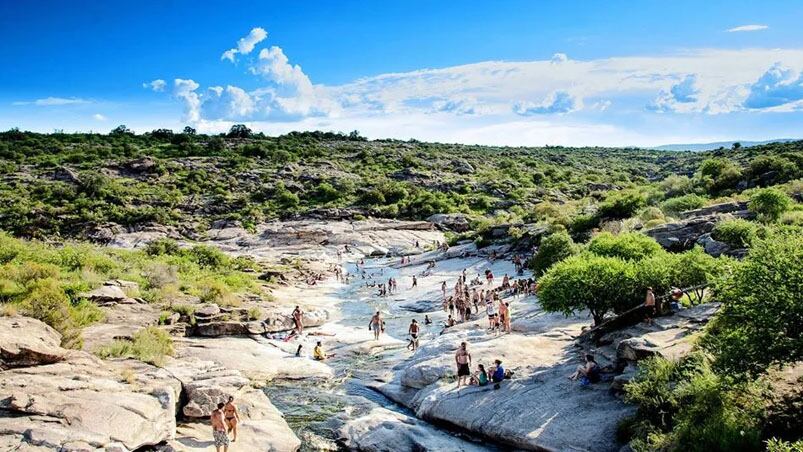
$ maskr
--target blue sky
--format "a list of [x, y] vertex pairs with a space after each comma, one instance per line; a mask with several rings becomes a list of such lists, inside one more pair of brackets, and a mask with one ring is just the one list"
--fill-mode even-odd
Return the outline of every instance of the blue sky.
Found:
[[376, 2], [219, 2], [40, 2], [0, 2], [0, 57], [4, 62], [0, 77], [0, 129], [106, 131], [121, 123], [140, 131], [189, 124], [208, 132], [224, 130], [240, 121], [271, 134], [310, 129], [349, 131], [355, 129], [372, 138], [390, 137], [453, 142], [520, 145], [566, 144], [635, 145], [802, 136], [803, 114], [803, 1], [734, 2], [516, 1], [477, 2], [390, 1]]

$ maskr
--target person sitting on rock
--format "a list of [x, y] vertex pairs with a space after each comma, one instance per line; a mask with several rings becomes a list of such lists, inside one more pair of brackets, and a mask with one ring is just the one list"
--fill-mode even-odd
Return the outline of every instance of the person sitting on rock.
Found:
[[231, 442], [236, 442], [238, 430], [237, 431], [237, 426], [240, 420], [239, 415], [237, 408], [233, 403], [234, 399], [234, 396], [229, 396], [228, 400], [223, 409], [223, 411], [228, 429], [227, 428], [228, 433], [233, 435]]
[[600, 366], [596, 362], [594, 356], [590, 354], [585, 354], [585, 365], [578, 365], [576, 372], [569, 377], [572, 380], [580, 379], [582, 385], [585, 386], [592, 383], [596, 383], [600, 381]]
[[424, 324], [427, 325], [428, 325], [432, 324], [432, 320], [425, 314]]
[[495, 367], [493, 372], [491, 378], [494, 384], [494, 389], [500, 389], [500, 383], [506, 378], [506, 373], [501, 361], [498, 359], [494, 361]]
[[320, 361], [323, 361], [336, 355], [332, 354], [326, 354], [322, 347], [322, 342], [319, 340], [313, 350], [313, 359]]
[[478, 386], [482, 387], [488, 385], [489, 381], [488, 375], [483, 364], [479, 364], [477, 372], [473, 375], [471, 377], [469, 384]]

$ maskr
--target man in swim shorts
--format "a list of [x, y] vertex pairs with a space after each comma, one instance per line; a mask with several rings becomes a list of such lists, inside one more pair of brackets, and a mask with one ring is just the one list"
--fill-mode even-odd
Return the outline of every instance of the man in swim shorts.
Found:
[[224, 403], [218, 403], [217, 408], [211, 412], [211, 421], [213, 432], [213, 438], [216, 452], [221, 452], [221, 447], [224, 452], [228, 452], [229, 441], [224, 420], [224, 416], [223, 409], [225, 405]]
[[470, 375], [471, 356], [467, 350], [467, 342], [462, 342], [455, 355], [455, 359], [457, 367], [457, 377], [458, 375], [457, 387], [459, 388], [461, 384], [465, 385], [469, 384], [467, 380]]

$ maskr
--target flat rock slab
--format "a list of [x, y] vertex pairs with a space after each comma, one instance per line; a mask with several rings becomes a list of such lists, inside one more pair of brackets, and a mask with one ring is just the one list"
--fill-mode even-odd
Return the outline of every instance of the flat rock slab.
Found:
[[184, 338], [176, 340], [176, 357], [180, 359], [191, 358], [214, 361], [224, 368], [237, 370], [250, 379], [263, 381], [275, 379], [329, 378], [333, 377], [333, 370], [325, 363], [307, 358], [298, 357], [265, 343], [250, 338], [228, 337], [219, 338]]

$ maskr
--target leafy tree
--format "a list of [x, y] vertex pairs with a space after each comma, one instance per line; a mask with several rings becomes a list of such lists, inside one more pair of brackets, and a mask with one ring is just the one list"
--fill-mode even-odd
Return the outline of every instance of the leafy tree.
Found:
[[588, 250], [593, 253], [601, 256], [616, 257], [626, 260], [640, 260], [662, 251], [662, 247], [653, 239], [641, 233], [622, 233], [615, 235], [609, 232], [602, 232], [594, 237], [588, 245]]
[[771, 232], [766, 239], [757, 239], [743, 263], [736, 266], [732, 276], [721, 279], [716, 288], [716, 298], [723, 302], [723, 306], [708, 335], [704, 337], [704, 345], [717, 356], [718, 367], [729, 372], [759, 374], [771, 365], [788, 363], [803, 360], [803, 275], [803, 235], [796, 231]]
[[161, 128], [163, 129], [156, 129], [151, 132], [151, 136], [156, 139], [168, 141], [172, 139], [174, 135], [173, 131], [171, 129], [167, 129]]
[[183, 129], [183, 134], [192, 136], [196, 135], [197, 132], [195, 128], [189, 126], [185, 126]]
[[252, 130], [243, 124], [234, 124], [230, 129], [226, 136], [228, 138], [250, 138], [252, 135]]
[[733, 162], [725, 158], [717, 157], [703, 161], [699, 169], [699, 174], [704, 186], [712, 193], [718, 193], [735, 187], [741, 179], [742, 175], [741, 169]]
[[548, 235], [542, 239], [537, 254], [530, 260], [530, 266], [536, 276], [541, 275], [554, 264], [563, 260], [576, 253], [577, 247], [570, 236], [566, 231], [561, 230]]
[[591, 313], [595, 325], [600, 324], [609, 311], [621, 312], [634, 306], [632, 294], [632, 288], [635, 282], [633, 265], [618, 258], [601, 256], [585, 253], [570, 257], [552, 266], [539, 280], [539, 301], [545, 310], [551, 312], [561, 312], [567, 315], [586, 309]]
[[110, 135], [117, 136], [129, 135], [133, 135], [134, 134], [132, 130], [128, 128], [124, 125], [120, 125], [111, 130]]
[[783, 192], [774, 188], [758, 189], [750, 198], [748, 209], [757, 214], [759, 219], [765, 222], [773, 222], [778, 220], [785, 211], [787, 211], [792, 204], [791, 198]]
[[755, 158], [749, 165], [749, 172], [754, 183], [758, 185], [771, 185], [781, 183], [795, 178], [800, 174], [797, 165], [792, 161], [782, 156], [768, 155], [763, 155]]

